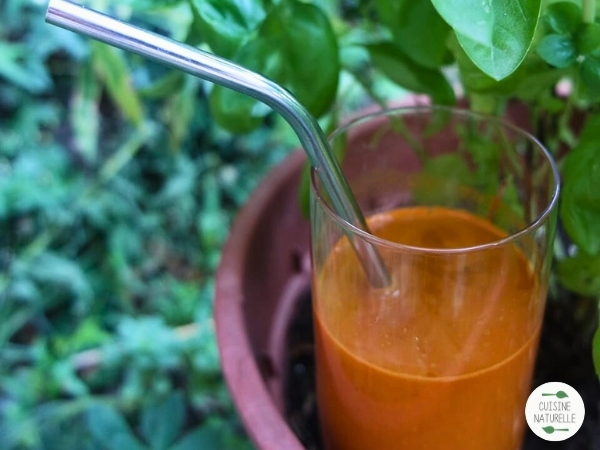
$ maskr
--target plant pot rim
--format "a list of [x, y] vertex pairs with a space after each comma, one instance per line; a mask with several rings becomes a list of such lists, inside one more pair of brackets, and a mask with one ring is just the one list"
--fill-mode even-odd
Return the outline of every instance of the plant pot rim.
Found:
[[234, 221], [229, 238], [224, 246], [216, 278], [214, 314], [217, 341], [223, 372], [237, 410], [248, 434], [259, 449], [266, 448], [293, 450], [305, 449], [283, 418], [261, 375], [250, 341], [244, 317], [244, 266], [245, 258], [239, 256], [249, 252], [253, 231], [257, 226], [266, 206], [272, 202], [279, 188], [298, 172], [306, 159], [303, 151], [295, 151], [266, 176], [254, 191]]

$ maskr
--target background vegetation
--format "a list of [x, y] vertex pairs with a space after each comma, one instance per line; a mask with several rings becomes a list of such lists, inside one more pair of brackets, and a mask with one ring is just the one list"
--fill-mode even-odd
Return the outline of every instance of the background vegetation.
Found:
[[[173, 72], [44, 23], [45, 2], [29, 0], [1, 0], [0, 11], [0, 449], [147, 449], [250, 448], [236, 417], [220, 373], [212, 320], [213, 275], [232, 217], [264, 173], [297, 143], [277, 117], [253, 133], [237, 137], [216, 126], [207, 109], [210, 86], [199, 80]], [[191, 10], [186, 2], [99, 2], [93, 6], [161, 32], [185, 39], [191, 22]]]

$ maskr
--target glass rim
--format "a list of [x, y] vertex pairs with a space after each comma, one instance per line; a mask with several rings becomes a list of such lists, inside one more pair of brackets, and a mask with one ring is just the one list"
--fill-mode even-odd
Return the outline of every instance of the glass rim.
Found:
[[321, 194], [322, 187], [318, 186], [319, 180], [315, 168], [311, 166], [310, 175], [310, 187], [311, 193], [329, 217], [346, 231], [351, 234], [379, 247], [385, 247], [398, 251], [407, 251], [434, 254], [456, 254], [486, 250], [510, 244], [531, 233], [542, 226], [557, 207], [560, 189], [560, 177], [557, 165], [546, 147], [531, 133], [505, 119], [468, 110], [463, 108], [433, 105], [418, 105], [386, 108], [353, 117], [335, 130], [328, 137], [329, 144], [337, 137], [354, 127], [370, 120], [392, 115], [421, 115], [428, 114], [434, 111], [445, 111], [457, 116], [474, 118], [492, 123], [514, 132], [524, 137], [535, 146], [549, 164], [553, 179], [553, 189], [549, 200], [543, 211], [532, 221], [520, 229], [503, 238], [475, 246], [455, 248], [446, 248], [420, 247], [403, 244], [381, 238], [365, 231], [350, 223], [338, 215], [325, 200]]

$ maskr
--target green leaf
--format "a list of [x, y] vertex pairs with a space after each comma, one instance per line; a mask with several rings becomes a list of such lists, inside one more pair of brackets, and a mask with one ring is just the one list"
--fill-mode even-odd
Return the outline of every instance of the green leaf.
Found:
[[183, 88], [186, 80], [186, 74], [178, 70], [172, 70], [166, 74], [166, 75], [155, 81], [150, 85], [140, 90], [140, 94], [147, 98], [156, 99], [168, 97], [179, 91]]
[[536, 50], [539, 56], [546, 62], [554, 67], [563, 68], [570, 66], [576, 60], [577, 54], [574, 43], [570, 37], [568, 37], [556, 34], [549, 34], [542, 39]]
[[262, 1], [258, 0], [190, 0], [194, 13], [194, 26], [215, 53], [226, 58], [231, 58], [235, 53], [247, 40], [265, 18], [266, 14]]
[[198, 181], [199, 173], [198, 167], [194, 163], [194, 161], [184, 156], [177, 159], [176, 164], [171, 171], [170, 176], [156, 196], [157, 206], [164, 208], [169, 206], [189, 196], [190, 196], [196, 201], [194, 189]]
[[103, 345], [111, 340], [111, 334], [105, 331], [95, 317], [88, 317], [78, 324], [75, 329], [68, 334], [56, 336], [51, 342], [56, 354], [61, 355], [69, 355]]
[[[271, 11], [261, 26], [257, 37], [239, 49], [234, 58], [237, 63], [262, 74], [288, 89], [308, 110], [315, 118], [323, 115], [334, 101], [337, 91], [339, 64], [337, 41], [328, 19], [318, 7], [295, 0], [280, 4]], [[220, 125], [234, 132], [246, 132], [256, 127], [269, 110], [265, 105], [259, 104], [253, 99], [236, 92], [231, 91], [216, 85], [211, 94], [210, 103], [211, 111]]]
[[213, 415], [213, 417], [209, 418], [203, 425], [191, 431], [181, 439], [174, 444], [169, 450], [195, 450], [206, 449], [251, 450], [253, 447], [244, 436], [239, 436], [232, 428], [232, 424], [224, 420]]
[[141, 434], [150, 445], [153, 450], [160, 450], [165, 449], [174, 442], [181, 432], [183, 428], [186, 416], [185, 407], [185, 400], [182, 392], [178, 391], [170, 395], [161, 402], [145, 407], [142, 412], [141, 419]]
[[93, 75], [92, 69], [89, 64], [83, 64], [81, 71], [77, 77], [76, 90], [71, 101], [70, 116], [70, 122], [73, 129], [73, 137], [78, 150], [83, 156], [88, 163], [95, 163], [99, 141], [100, 125], [99, 103], [100, 95], [100, 88], [97, 80]]
[[596, 374], [600, 379], [600, 323], [593, 337], [592, 348], [592, 352], [593, 362]]
[[368, 46], [369, 51], [373, 65], [384, 73], [386, 76], [399, 85], [414, 92], [427, 94], [431, 96], [434, 102], [441, 104], [451, 104], [455, 103], [455, 96], [452, 88], [448, 81], [440, 71], [425, 68], [417, 65], [402, 53], [402, 51], [390, 43], [381, 43]]
[[592, 53], [600, 47], [600, 24], [596, 23], [584, 23], [575, 36], [575, 44], [578, 54], [585, 55]]
[[226, 217], [223, 213], [223, 211], [218, 210], [216, 211], [203, 211], [198, 215], [197, 226], [200, 240], [204, 248], [208, 249], [221, 247], [227, 236], [227, 221]]
[[481, 0], [432, 0], [433, 4], [441, 15], [454, 30], [460, 43], [474, 63], [485, 73], [496, 80], [502, 79], [514, 72], [524, 59], [531, 45], [539, 18], [541, 6], [541, 0], [507, 0], [503, 1]]
[[32, 262], [30, 269], [30, 275], [34, 280], [43, 285], [48, 287], [52, 286], [58, 291], [63, 292], [67, 292], [85, 302], [91, 301], [93, 294], [88, 280], [83, 270], [76, 262], [61, 254], [49, 252], [44, 252]]
[[110, 96], [113, 101], [119, 108], [125, 117], [132, 121], [135, 125], [140, 125], [143, 120], [143, 110], [142, 103], [132, 84], [127, 65], [123, 52], [103, 43], [97, 42], [92, 42], [92, 62], [94, 69], [103, 81]]
[[190, 432], [174, 444], [169, 450], [188, 450], [211, 449], [216, 449], [223, 448], [223, 436], [221, 432], [214, 427], [202, 426]]
[[325, 113], [333, 102], [337, 93], [338, 79], [340, 68], [337, 38], [326, 15], [317, 6], [299, 1], [292, 1], [287, 4], [283, 3], [276, 10], [279, 14], [270, 14], [261, 28], [261, 35], [274, 46], [275, 54], [270, 56], [267, 61], [275, 66], [271, 70], [267, 64], [268, 73], [281, 73], [275, 80], [286, 86], [311, 113], [314, 117], [319, 117]]
[[505, 95], [511, 95], [521, 81], [531, 72], [523, 64], [514, 72], [509, 76], [499, 81], [496, 80], [485, 73], [471, 60], [456, 38], [453, 35], [449, 40], [449, 47], [452, 51], [457, 62], [462, 82], [467, 92], [471, 93]]
[[[66, 203], [72, 201], [74, 194], [73, 186], [68, 180], [68, 154], [60, 147], [40, 145], [37, 137], [30, 136], [37, 133], [43, 122], [23, 126], [26, 120], [39, 120], [41, 117], [25, 119], [23, 116], [19, 129], [21, 136], [19, 143], [18, 153], [12, 163], [10, 172], [0, 178], [0, 217], [5, 218], [7, 214], [16, 214], [30, 213], [37, 210], [53, 221], [64, 223], [69, 222], [72, 218], [72, 211], [65, 207]], [[38, 101], [36, 105], [38, 114], [42, 115], [49, 112], [56, 114], [56, 111], [46, 110]], [[35, 150], [27, 148], [32, 145]]]
[[49, 375], [55, 380], [56, 384], [60, 386], [61, 390], [66, 394], [76, 397], [80, 397], [89, 394], [89, 387], [78, 377], [75, 366], [69, 361], [64, 361], [58, 361], [53, 364]]
[[170, 147], [175, 154], [184, 147], [184, 142], [190, 135], [190, 131], [193, 126], [193, 119], [199, 115], [198, 104], [198, 91], [202, 81], [197, 78], [186, 76], [182, 85], [167, 97], [167, 105], [165, 109], [167, 114], [167, 119], [166, 123], [170, 131], [169, 137]]
[[110, 156], [103, 164], [99, 171], [99, 179], [104, 183], [109, 181], [114, 178], [117, 174], [126, 164], [130, 162], [137, 152], [154, 136], [155, 132], [154, 128], [150, 126], [144, 126], [136, 129], [122, 144], [115, 153]]
[[381, 21], [388, 26], [394, 38], [394, 43], [407, 56], [417, 64], [432, 69], [436, 69], [451, 61], [451, 55], [446, 45], [446, 41], [450, 28], [437, 12], [430, 1], [400, 0], [391, 1], [387, 0], [376, 0], [376, 7]]
[[26, 45], [7, 42], [0, 40], [0, 77], [5, 79], [17, 86], [31, 93], [38, 94], [47, 91], [52, 85], [52, 81], [42, 61], [33, 55], [30, 48]]
[[552, 91], [559, 81], [565, 75], [563, 71], [548, 67], [546, 63], [537, 58], [531, 62], [527, 61], [519, 67], [514, 74], [507, 78], [507, 80], [522, 70], [524, 75], [520, 80], [514, 91], [515, 96], [525, 101], [534, 102], [541, 101], [546, 103], [545, 108], [550, 109], [550, 103], [559, 106], [559, 110], [562, 110], [562, 99], [545, 95]]
[[96, 404], [88, 409], [86, 416], [87, 426], [93, 439], [96, 443], [96, 448], [106, 450], [145, 450], [145, 448], [133, 434], [127, 423], [121, 414], [113, 408], [103, 404]]
[[557, 274], [560, 282], [566, 288], [581, 295], [600, 297], [600, 255], [590, 255], [580, 250], [575, 256], [564, 259], [557, 262]]
[[598, 151], [598, 142], [600, 142], [600, 115], [590, 115], [587, 120], [581, 135], [579, 144], [569, 153], [565, 160], [563, 171], [563, 188], [560, 215], [568, 235], [581, 250], [591, 255], [596, 255], [600, 253], [600, 196], [600, 151]]
[[564, 1], [548, 4], [544, 18], [545, 23], [555, 32], [561, 34], [569, 34], [574, 33], [581, 22], [582, 14], [579, 6], [571, 2]]
[[596, 96], [600, 95], [600, 59], [592, 55], [588, 55], [581, 64], [579, 69], [579, 73], [583, 88], [587, 90], [592, 96]]

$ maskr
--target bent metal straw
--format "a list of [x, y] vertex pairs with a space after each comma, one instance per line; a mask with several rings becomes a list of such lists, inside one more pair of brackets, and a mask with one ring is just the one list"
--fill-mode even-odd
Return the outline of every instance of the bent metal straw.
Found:
[[[97, 40], [165, 64], [190, 74], [250, 96], [266, 104], [282, 115], [296, 133], [312, 165], [316, 170], [337, 214], [351, 224], [368, 232], [366, 222], [333, 154], [321, 128], [303, 105], [284, 88], [259, 74], [242, 67], [232, 62], [179, 42], [139, 28], [80, 5], [64, 0], [50, 0], [46, 15], [47, 22], [78, 33], [86, 35]], [[353, 245], [371, 284], [376, 287], [389, 286], [389, 275], [380, 256], [373, 246], [363, 241], [354, 240]]]

